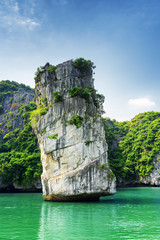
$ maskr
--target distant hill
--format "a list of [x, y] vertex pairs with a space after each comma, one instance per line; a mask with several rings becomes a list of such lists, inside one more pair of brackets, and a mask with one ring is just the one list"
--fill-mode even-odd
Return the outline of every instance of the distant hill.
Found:
[[110, 165], [117, 178], [118, 182], [129, 183], [141, 183], [155, 185], [160, 185], [160, 112], [146, 112], [140, 114], [136, 116], [130, 121], [121, 122], [113, 121], [109, 119], [105, 119], [104, 123], [106, 135], [106, 140], [109, 146], [109, 157]]
[[0, 190], [2, 191], [7, 189], [10, 190], [18, 189], [25, 190], [32, 190], [41, 188], [40, 182], [41, 168], [40, 155], [40, 151], [37, 145], [37, 138], [32, 132], [32, 128], [30, 122], [30, 112], [36, 109], [36, 105], [34, 101], [34, 89], [32, 89], [28, 86], [13, 81], [5, 80], [7, 81], [2, 80], [4, 81], [0, 81]]

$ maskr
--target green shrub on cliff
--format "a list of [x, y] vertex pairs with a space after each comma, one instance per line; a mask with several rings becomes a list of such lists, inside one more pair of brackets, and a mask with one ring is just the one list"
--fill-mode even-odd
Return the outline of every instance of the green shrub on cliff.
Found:
[[84, 74], [84, 76], [92, 74], [93, 69], [97, 68], [96, 67], [93, 62], [89, 61], [91, 60], [86, 60], [83, 58], [79, 58], [75, 59], [72, 63], [75, 67], [79, 69], [83, 76]]
[[58, 67], [53, 65], [51, 66], [46, 70], [50, 72], [52, 71], [55, 71], [57, 68]]
[[85, 89], [81, 87], [74, 87], [69, 90], [69, 92], [71, 97], [80, 96], [78, 97], [84, 98], [88, 103], [92, 99], [94, 104], [96, 107], [100, 107], [103, 103], [105, 98], [104, 95], [96, 93], [96, 90], [92, 88], [85, 88]]
[[40, 66], [39, 68], [38, 66], [36, 73], [35, 71], [35, 75], [34, 79], [35, 79], [39, 80], [41, 75], [42, 75], [43, 71]]
[[95, 93], [93, 96], [94, 105], [97, 107], [100, 107], [104, 102], [105, 98], [103, 94], [101, 94]]
[[[45, 107], [44, 109], [43, 104], [42, 104], [40, 105], [34, 110], [30, 112], [30, 118], [29, 118], [31, 122], [31, 125], [35, 127], [36, 127], [37, 123], [37, 122], [41, 116], [45, 115], [47, 113], [48, 109], [48, 107]], [[44, 102], [46, 102], [45, 100]]]
[[57, 140], [58, 136], [58, 134], [54, 134], [47, 137], [50, 139], [54, 139]]
[[71, 97], [79, 96], [80, 97], [85, 99], [89, 102], [90, 97], [91, 93], [90, 95], [90, 89], [85, 89], [81, 87], [74, 87], [70, 89], [69, 92]]
[[74, 124], [77, 128], [80, 128], [82, 126], [83, 122], [83, 118], [80, 116], [76, 114], [75, 114], [70, 118], [72, 119], [68, 120], [69, 125], [70, 124]]
[[53, 101], [55, 102], [59, 102], [63, 100], [62, 94], [61, 96], [59, 91], [56, 91], [53, 93], [54, 95]]

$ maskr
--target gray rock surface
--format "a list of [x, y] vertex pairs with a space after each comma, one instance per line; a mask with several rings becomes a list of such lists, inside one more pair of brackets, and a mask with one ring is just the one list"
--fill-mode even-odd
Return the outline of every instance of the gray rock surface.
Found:
[[160, 154], [156, 155], [154, 161], [153, 160], [154, 166], [154, 168], [150, 174], [144, 178], [141, 179], [141, 182], [148, 185], [156, 186], [160, 186], [160, 155], [158, 155]]
[[[41, 159], [43, 167], [43, 172], [41, 177], [43, 192], [43, 196], [45, 200], [54, 201], [77, 201], [94, 200], [102, 196], [110, 195], [115, 193], [115, 177], [109, 167], [107, 159], [107, 150], [108, 148], [105, 139], [103, 124], [101, 120], [102, 104], [95, 106], [94, 100], [91, 94], [89, 101], [79, 96], [71, 97], [69, 92], [72, 87], [94, 88], [92, 72], [85, 76], [81, 74], [80, 70], [74, 67], [71, 61], [67, 61], [66, 63], [60, 64], [56, 70], [52, 71], [48, 71], [47, 68], [52, 65], [47, 64], [37, 76], [36, 81], [35, 95], [38, 108], [42, 110], [42, 104], [46, 110], [46, 114], [42, 115], [37, 114], [33, 122], [33, 128], [38, 137], [39, 146], [41, 150]], [[69, 122], [75, 114], [82, 118], [82, 125], [79, 127]], [[57, 90], [62, 97], [62, 101], [56, 102], [54, 101], [55, 93]]]
[[[4, 113], [0, 115], [0, 129], [4, 130], [0, 136], [0, 139], [4, 139], [2, 138], [9, 132], [17, 128], [24, 129], [24, 125], [22, 116], [20, 115], [18, 116], [19, 109], [21, 105], [21, 104], [25, 105], [29, 104], [29, 102], [34, 100], [34, 91], [25, 91], [24, 89], [20, 88], [19, 89], [19, 90], [15, 92], [10, 96], [11, 95], [8, 95], [5, 97], [3, 105]], [[8, 122], [10, 126], [8, 129], [7, 124]]]

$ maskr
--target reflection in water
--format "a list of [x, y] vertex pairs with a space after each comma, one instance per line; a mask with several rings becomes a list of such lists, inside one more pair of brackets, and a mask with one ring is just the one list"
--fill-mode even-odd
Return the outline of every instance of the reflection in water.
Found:
[[147, 240], [147, 239], [156, 240], [160, 239], [160, 188], [132, 188], [128, 189], [123, 189], [113, 196], [103, 198], [100, 202], [95, 203], [65, 203], [43, 202], [41, 194], [0, 194], [0, 240], [10, 240], [14, 239], [19, 240], [89, 240], [131, 239], [134, 240], [140, 239]]
[[[81, 203], [49, 203], [45, 202], [42, 204], [41, 217], [41, 221], [39, 235], [39, 240], [50, 238], [57, 239], [83, 239], [83, 235], [86, 239], [90, 239], [90, 235], [96, 236], [98, 233], [98, 229], [100, 224], [99, 220], [94, 217], [96, 217], [98, 213], [95, 216], [95, 212], [94, 208], [95, 204]], [[97, 226], [94, 225], [97, 220]]]
[[160, 218], [159, 213], [160, 209], [160, 205], [154, 203], [159, 202], [160, 196], [160, 188], [158, 192], [153, 188], [140, 188], [135, 191], [122, 191], [118, 192], [117, 195], [104, 198], [99, 202], [95, 203], [65, 203], [43, 202], [42, 204], [40, 225], [39, 234], [39, 240], [53, 239], [68, 240], [74, 239], [79, 240], [83, 239], [88, 240], [95, 239], [93, 240], [120, 239], [160, 239], [160, 230], [159, 232]]

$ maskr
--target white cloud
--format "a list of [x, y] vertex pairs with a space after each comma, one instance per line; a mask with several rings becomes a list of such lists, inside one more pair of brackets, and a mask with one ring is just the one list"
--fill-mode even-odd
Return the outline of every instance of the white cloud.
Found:
[[14, 3], [12, 7], [13, 11], [18, 12], [19, 11], [19, 7], [17, 2], [15, 2], [15, 5]]
[[38, 26], [40, 24], [36, 22], [31, 19], [27, 18], [29, 19], [21, 19], [17, 20], [17, 24], [18, 24], [30, 27], [34, 26]]
[[[2, 5], [0, 5], [0, 18], [1, 26], [5, 27], [6, 28], [11, 28], [8, 30], [12, 30], [16, 27], [19, 27], [26, 28], [30, 30], [31, 30], [35, 27], [39, 26], [40, 25], [38, 21], [36, 20], [35, 20], [34, 16], [31, 16], [31, 12], [34, 13], [33, 8], [34, 5], [32, 4], [31, 8], [28, 5], [28, 10], [25, 15], [24, 14], [21, 10], [19, 5], [17, 1], [13, 0], [2, 0]], [[32, 11], [29, 11], [30, 9], [32, 9]]]
[[147, 97], [145, 97], [143, 98], [129, 99], [128, 104], [129, 105], [135, 107], [140, 107], [138, 108], [147, 107], [154, 107], [155, 106], [155, 102], [151, 100]]

